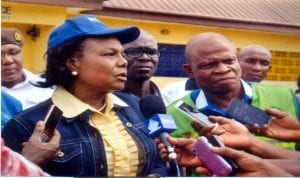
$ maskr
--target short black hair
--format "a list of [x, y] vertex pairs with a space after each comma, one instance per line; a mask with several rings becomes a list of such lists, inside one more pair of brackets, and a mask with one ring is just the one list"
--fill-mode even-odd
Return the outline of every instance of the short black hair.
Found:
[[66, 89], [69, 89], [76, 76], [73, 76], [69, 70], [66, 65], [67, 60], [73, 57], [78, 57], [82, 56], [83, 48], [83, 43], [86, 38], [87, 37], [80, 37], [65, 43], [57, 47], [49, 48], [46, 53], [46, 61], [47, 59], [46, 69], [45, 73], [43, 75], [45, 79], [45, 81], [43, 82], [39, 82], [38, 85], [42, 87], [50, 87], [54, 85], [58, 85], [62, 86]]

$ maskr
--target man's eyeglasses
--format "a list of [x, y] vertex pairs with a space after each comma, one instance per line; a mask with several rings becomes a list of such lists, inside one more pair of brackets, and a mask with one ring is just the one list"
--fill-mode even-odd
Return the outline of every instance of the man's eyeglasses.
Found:
[[149, 57], [153, 59], [159, 60], [158, 59], [159, 55], [160, 57], [160, 53], [157, 49], [141, 47], [139, 48], [129, 48], [125, 49], [124, 53], [126, 57], [130, 58], [132, 59], [141, 57], [144, 53], [145, 54]]

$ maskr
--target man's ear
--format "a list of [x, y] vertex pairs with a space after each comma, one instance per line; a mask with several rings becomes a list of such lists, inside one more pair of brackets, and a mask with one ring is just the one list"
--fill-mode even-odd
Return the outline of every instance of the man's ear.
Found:
[[190, 77], [193, 77], [193, 73], [191, 68], [189, 64], [183, 64], [183, 69], [186, 74]]
[[79, 62], [77, 58], [72, 57], [72, 58], [67, 59], [66, 64], [66, 65], [68, 69], [68, 70], [72, 72], [73, 71], [78, 71]]

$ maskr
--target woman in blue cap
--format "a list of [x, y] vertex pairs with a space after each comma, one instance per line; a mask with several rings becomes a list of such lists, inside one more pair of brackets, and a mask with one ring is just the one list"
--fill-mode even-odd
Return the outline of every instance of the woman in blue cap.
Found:
[[56, 85], [57, 87], [52, 97], [48, 100], [19, 114], [7, 124], [2, 133], [7, 145], [16, 151], [20, 152], [22, 148], [22, 143], [27, 141], [33, 130], [36, 122], [45, 118], [48, 108], [53, 104], [64, 112], [55, 128], [61, 133], [60, 150], [55, 158], [44, 165], [40, 165], [45, 171], [54, 176], [152, 176], [167, 176], [167, 169], [164, 162], [160, 159], [155, 142], [148, 136], [143, 124], [143, 117], [139, 110], [137, 99], [124, 95], [116, 95], [111, 92], [123, 89], [125, 84], [127, 73], [127, 63], [123, 56], [123, 49], [122, 44], [135, 40], [139, 35], [140, 31], [137, 27], [115, 28], [109, 28], [93, 16], [82, 16], [68, 19], [51, 33], [48, 43], [47, 58], [47, 65], [45, 74], [46, 80], [41, 86], [46, 87]]

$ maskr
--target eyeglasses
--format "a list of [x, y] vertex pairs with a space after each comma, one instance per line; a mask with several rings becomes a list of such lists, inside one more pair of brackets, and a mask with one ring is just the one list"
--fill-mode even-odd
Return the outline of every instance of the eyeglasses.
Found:
[[144, 53], [145, 54], [149, 57], [153, 59], [159, 60], [158, 59], [159, 55], [160, 57], [160, 53], [157, 49], [142, 47], [138, 48], [129, 48], [125, 49], [124, 53], [126, 57], [133, 59], [141, 57]]
[[13, 57], [14, 57], [20, 54], [21, 52], [21, 50], [17, 49], [19, 50], [10, 50], [7, 52], [5, 52], [1, 51], [1, 58], [3, 58], [7, 55]]

